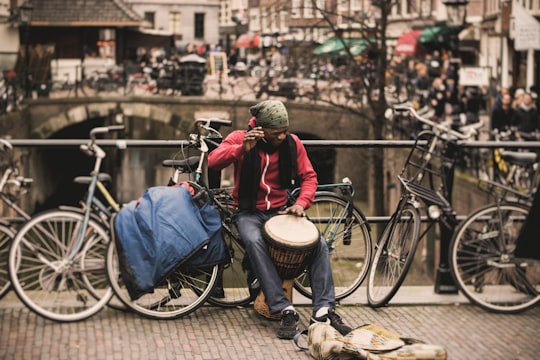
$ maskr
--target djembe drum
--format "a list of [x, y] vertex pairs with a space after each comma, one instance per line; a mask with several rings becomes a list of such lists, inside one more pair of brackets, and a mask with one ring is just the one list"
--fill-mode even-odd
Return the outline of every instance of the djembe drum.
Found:
[[[271, 218], [264, 224], [263, 231], [263, 235], [267, 243], [270, 257], [271, 257], [281, 278], [285, 294], [292, 303], [292, 292], [294, 280], [307, 266], [314, 251], [318, 245], [320, 236], [319, 232], [316, 226], [304, 217], [293, 215], [278, 215]], [[270, 319], [279, 320], [282, 314], [271, 314], [265, 301], [264, 295], [261, 291], [255, 300], [254, 305], [255, 310], [261, 315]]]

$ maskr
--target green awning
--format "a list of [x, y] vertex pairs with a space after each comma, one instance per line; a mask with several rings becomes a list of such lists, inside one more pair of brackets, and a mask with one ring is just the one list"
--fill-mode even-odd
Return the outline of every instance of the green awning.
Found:
[[347, 55], [346, 48], [349, 48], [352, 55], [357, 55], [363, 52], [370, 44], [369, 40], [358, 38], [330, 38], [321, 45], [313, 50], [313, 55], [322, 56], [338, 56], [338, 57]]
[[452, 35], [456, 34], [460, 31], [457, 29], [452, 27], [442, 26], [435, 26], [433, 27], [429, 27], [424, 29], [418, 38], [418, 42], [422, 44], [434, 43], [439, 44], [448, 43]]
[[[352, 42], [349, 48], [351, 55], [355, 56], [360, 54], [363, 52], [372, 45], [371, 42], [365, 39], [357, 39], [353, 42]], [[345, 49], [343, 49], [338, 55], [343, 56], [347, 55], [347, 53]]]
[[313, 50], [313, 55], [328, 55], [336, 53], [344, 49], [348, 44], [351, 39], [347, 38], [330, 38], [322, 44]]

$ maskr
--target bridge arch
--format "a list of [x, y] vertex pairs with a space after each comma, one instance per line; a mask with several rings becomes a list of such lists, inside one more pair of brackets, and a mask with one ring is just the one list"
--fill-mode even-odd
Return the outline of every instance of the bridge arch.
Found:
[[[28, 125], [17, 129], [13, 137], [42, 139], [57, 138], [87, 138], [90, 127], [115, 123], [115, 114], [122, 113], [127, 130], [125, 137], [131, 139], [185, 139], [194, 119], [200, 117], [218, 117], [232, 120], [232, 129], [222, 129], [225, 135], [232, 130], [245, 128], [249, 117], [248, 109], [256, 101], [234, 101], [189, 97], [156, 97], [147, 98], [139, 97], [44, 99], [32, 100], [21, 117], [26, 117]], [[73, 191], [66, 191], [66, 179], [70, 181], [72, 177], [89, 173], [90, 167], [78, 149], [30, 149], [27, 174], [37, 179], [35, 189], [31, 194], [33, 204], [43, 208], [80, 199], [81, 195], [72, 195]], [[121, 151], [114, 149], [107, 150], [105, 171], [111, 172], [115, 180], [113, 187], [121, 201], [128, 201], [138, 197], [146, 187], [167, 183], [168, 173], [158, 165], [162, 160], [173, 155], [178, 149], [163, 149], [135, 148]], [[304, 103], [287, 102], [287, 107], [291, 121], [291, 130], [304, 140], [360, 139], [368, 138], [368, 125], [356, 117], [335, 108]], [[367, 183], [366, 164], [358, 154], [358, 149], [307, 148], [321, 183], [337, 181], [348, 175], [357, 184]], [[52, 199], [57, 194], [71, 197], [70, 201], [65, 198]], [[68, 171], [69, 166], [73, 167], [73, 171]]]

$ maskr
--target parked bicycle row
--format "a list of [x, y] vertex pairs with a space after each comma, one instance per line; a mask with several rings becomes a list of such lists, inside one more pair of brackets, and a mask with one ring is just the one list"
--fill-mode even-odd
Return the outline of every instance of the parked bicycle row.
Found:
[[[74, 180], [87, 185], [88, 190], [80, 208], [62, 207], [31, 216], [16, 206], [17, 199], [29, 189], [32, 180], [19, 175], [17, 163], [10, 160], [3, 169], [1, 200], [21, 217], [11, 223], [5, 218], [0, 225], [3, 264], [0, 273], [2, 296], [12, 287], [24, 304], [38, 314], [54, 321], [78, 321], [92, 316], [108, 304], [116, 308], [128, 308], [148, 318], [167, 319], [186, 316], [207, 302], [221, 306], [247, 306], [260, 300], [260, 284], [246, 259], [244, 244], [233, 220], [236, 208], [230, 189], [210, 188], [204, 175], [207, 153], [221, 142], [220, 126], [230, 125], [229, 121], [214, 119], [195, 120], [194, 131], [180, 152], [184, 158], [164, 160], [163, 164], [174, 171], [169, 185], [156, 188], [170, 194], [163, 201], [189, 195], [192, 212], [211, 211], [200, 218], [217, 221], [219, 230], [211, 241], [194, 245], [186, 258], [174, 260], [167, 268], [159, 269], [144, 287], [136, 270], [138, 265], [129, 260], [141, 254], [129, 254], [125, 233], [118, 232], [116, 217], [125, 213], [138, 202], [120, 205], [105, 186], [111, 177], [101, 173], [101, 163], [106, 154], [95, 141], [97, 136], [123, 130], [122, 126], [97, 127], [90, 132], [90, 141], [80, 149], [96, 161], [88, 176], [79, 177]], [[354, 202], [354, 187], [348, 180], [335, 184], [318, 185], [313, 204], [305, 214], [325, 241], [329, 252], [336, 301], [356, 292], [366, 278], [369, 305], [376, 307], [388, 304], [405, 279], [419, 241], [433, 224], [442, 223], [454, 229], [449, 258], [452, 274], [461, 291], [473, 302], [488, 310], [502, 312], [523, 311], [538, 303], [540, 266], [537, 261], [514, 257], [515, 244], [531, 203], [533, 191], [522, 192], [492, 181], [481, 181], [482, 187], [494, 197], [494, 203], [469, 214], [464, 221], [458, 223], [447, 193], [447, 174], [455, 165], [458, 143], [473, 137], [474, 131], [464, 134], [418, 115], [413, 108], [397, 105], [393, 109], [397, 116], [413, 116], [427, 125], [428, 129], [419, 133], [399, 177], [402, 193], [396, 209], [380, 236], [374, 232], [366, 217]], [[294, 271], [286, 276], [300, 293], [311, 298], [313, 289], [305, 261], [310, 252], [300, 251], [278, 236], [267, 241], [274, 242], [276, 261], [297, 255]], [[163, 263], [154, 257], [164, 249], [156, 249], [143, 259]], [[538, 171], [531, 176], [530, 189], [537, 187]], [[1, 141], [4, 153], [12, 151], [9, 142]], [[293, 202], [299, 195], [296, 189], [288, 194]], [[217, 249], [218, 257], [211, 257], [207, 249]], [[421, 222], [422, 213], [429, 215], [427, 225]], [[270, 311], [263, 306], [262, 313], [269, 316]], [[148, 233], [155, 236], [155, 228]]]

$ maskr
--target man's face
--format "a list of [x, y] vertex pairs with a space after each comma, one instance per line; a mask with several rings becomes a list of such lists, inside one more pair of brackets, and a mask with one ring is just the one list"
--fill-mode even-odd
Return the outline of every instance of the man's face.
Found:
[[264, 136], [264, 140], [270, 144], [275, 147], [279, 146], [281, 143], [286, 137], [288, 131], [288, 127], [283, 127], [281, 128], [263, 128]]

